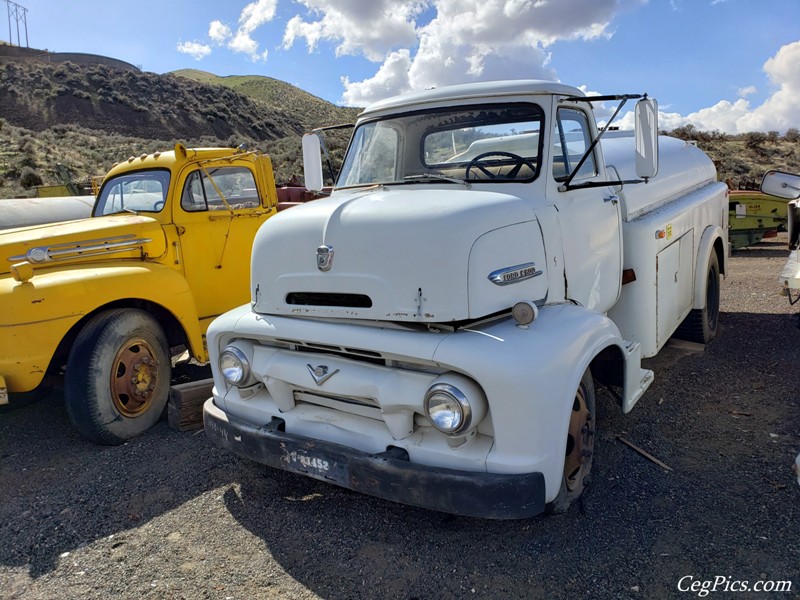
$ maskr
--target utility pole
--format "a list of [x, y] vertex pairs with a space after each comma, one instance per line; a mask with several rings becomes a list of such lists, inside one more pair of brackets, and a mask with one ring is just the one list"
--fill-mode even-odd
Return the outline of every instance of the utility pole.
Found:
[[13, 38], [11, 22], [12, 16], [16, 22], [17, 42], [17, 46], [21, 46], [20, 29], [20, 21], [22, 21], [26, 38], [26, 47], [29, 47], [27, 25], [27, 15], [28, 9], [11, 0], [6, 0], [7, 6], [9, 33], [9, 43], [13, 46]]

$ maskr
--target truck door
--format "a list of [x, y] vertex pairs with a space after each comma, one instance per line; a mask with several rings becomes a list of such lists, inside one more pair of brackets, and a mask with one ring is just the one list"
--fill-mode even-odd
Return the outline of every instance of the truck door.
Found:
[[[621, 287], [622, 255], [621, 220], [619, 204], [611, 187], [589, 188], [560, 191], [560, 187], [577, 164], [591, 143], [591, 117], [582, 107], [560, 106], [557, 110], [553, 133], [552, 155], [553, 171], [548, 184], [548, 197], [556, 206], [562, 231], [566, 285], [566, 297], [600, 313], [605, 313], [617, 302]], [[602, 181], [606, 174], [595, 153], [588, 158], [572, 181], [572, 185], [594, 180]]]
[[261, 198], [267, 198], [266, 190], [259, 190], [250, 164], [235, 166], [227, 164], [223, 166], [209, 166], [191, 171], [182, 182], [180, 204], [174, 208], [174, 220], [178, 230], [180, 243], [180, 257], [187, 280], [194, 295], [201, 320], [209, 320], [236, 306], [246, 303], [249, 299], [249, 272], [252, 242], [258, 228], [272, 211], [262, 205]]

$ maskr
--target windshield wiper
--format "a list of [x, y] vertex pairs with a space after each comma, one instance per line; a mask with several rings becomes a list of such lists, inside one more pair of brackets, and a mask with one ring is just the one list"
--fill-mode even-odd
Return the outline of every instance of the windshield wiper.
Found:
[[135, 210], [127, 207], [123, 207], [118, 210], [109, 213], [105, 213], [100, 216], [105, 216], [123, 213], [125, 212], [133, 214], [137, 216], [140, 214]]
[[470, 188], [471, 184], [459, 178], [446, 176], [441, 174], [428, 172], [423, 174], [405, 176], [402, 181], [417, 181], [432, 180], [445, 181], [464, 185], [465, 187]]

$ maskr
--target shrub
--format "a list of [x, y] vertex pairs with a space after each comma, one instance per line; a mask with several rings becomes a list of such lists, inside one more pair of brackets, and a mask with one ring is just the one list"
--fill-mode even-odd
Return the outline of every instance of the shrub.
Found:
[[763, 150], [762, 145], [768, 140], [767, 135], [761, 132], [750, 132], [745, 134], [744, 135], [744, 139], [745, 147], [752, 150], [759, 151]]
[[32, 168], [27, 166], [22, 169], [20, 176], [20, 183], [25, 189], [29, 189], [35, 186], [42, 185], [42, 177]]

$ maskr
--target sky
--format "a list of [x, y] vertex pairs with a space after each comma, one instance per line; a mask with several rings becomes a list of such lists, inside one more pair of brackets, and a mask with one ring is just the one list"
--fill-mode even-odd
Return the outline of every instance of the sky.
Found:
[[15, 0], [27, 10], [17, 35], [17, 20], [9, 16], [7, 2], [0, 0], [0, 39], [26, 45], [33, 47], [59, 52], [86, 52], [115, 57], [157, 74], [190, 67], [220, 75], [263, 75], [282, 80], [339, 105], [359, 106], [400, 93], [457, 83], [505, 79], [551, 79], [578, 87], [591, 94], [647, 93], [659, 101], [659, 127], [666, 130], [693, 124], [697, 129], [730, 133], [800, 129], [800, 0], [252, 0], [137, 0]]

